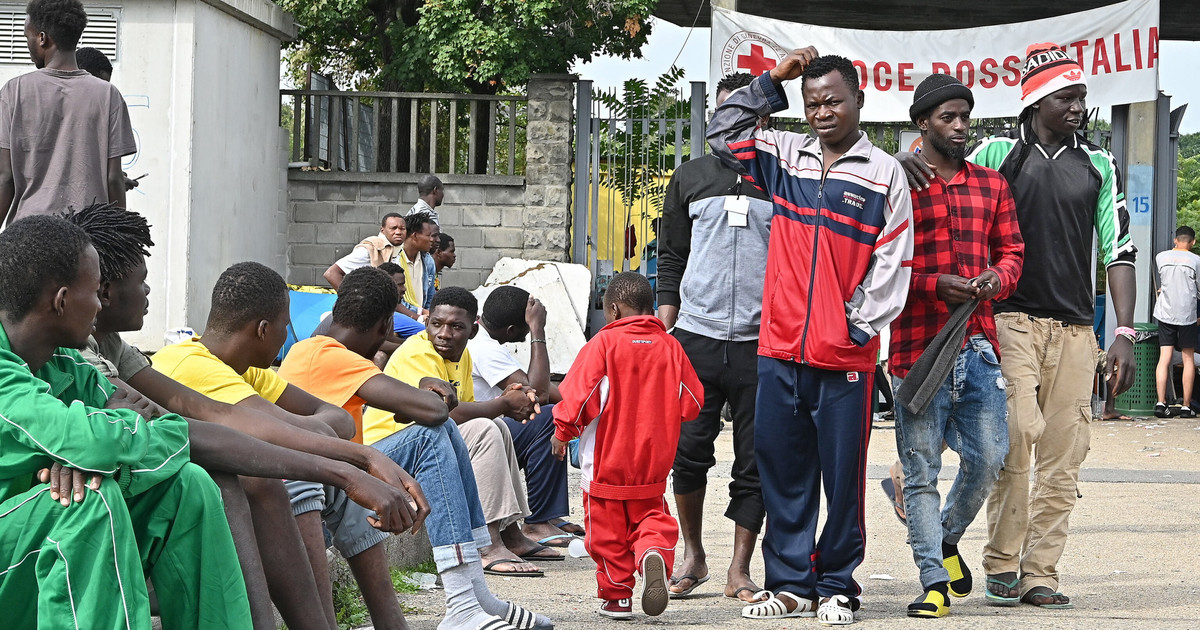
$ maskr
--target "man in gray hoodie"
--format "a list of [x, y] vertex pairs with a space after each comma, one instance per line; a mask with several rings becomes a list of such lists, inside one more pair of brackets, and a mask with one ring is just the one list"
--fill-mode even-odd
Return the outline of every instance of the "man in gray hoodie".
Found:
[[[683, 424], [673, 470], [676, 504], [685, 547], [682, 564], [674, 573], [671, 597], [686, 597], [709, 576], [701, 533], [707, 474], [715, 463], [714, 442], [720, 430], [722, 409], [728, 401], [732, 414], [735, 458], [726, 516], [735, 522], [734, 550], [726, 581], [725, 595], [749, 603], [760, 601], [759, 590], [749, 575], [749, 563], [765, 516], [754, 449], [754, 422], [757, 382], [757, 351], [768, 240], [773, 208], [766, 195], [712, 155], [703, 155], [682, 164], [672, 175], [664, 202], [657, 285], [658, 315], [682, 345], [705, 388], [705, 404], [697, 420]], [[733, 91], [749, 84], [754, 77], [744, 72], [727, 76], [717, 84], [717, 105]]]

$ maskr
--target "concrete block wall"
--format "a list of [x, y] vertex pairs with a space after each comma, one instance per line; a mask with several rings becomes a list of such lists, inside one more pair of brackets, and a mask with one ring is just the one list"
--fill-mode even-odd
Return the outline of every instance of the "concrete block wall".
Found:
[[[381, 217], [389, 212], [407, 213], [417, 198], [415, 176], [407, 176], [412, 181], [399, 181], [396, 174], [305, 172], [294, 170], [289, 173], [288, 194], [289, 219], [287, 281], [291, 283], [327, 286], [322, 274], [335, 261], [348, 253], [363, 238], [378, 234]], [[458, 259], [454, 268], [443, 272], [442, 286], [462, 286], [473, 289], [487, 277], [496, 261], [505, 256], [526, 257], [524, 217], [525, 180], [519, 177], [478, 177], [441, 175], [445, 188], [445, 200], [438, 210], [442, 230], [455, 238]], [[369, 181], [370, 176], [392, 178], [394, 181]]]

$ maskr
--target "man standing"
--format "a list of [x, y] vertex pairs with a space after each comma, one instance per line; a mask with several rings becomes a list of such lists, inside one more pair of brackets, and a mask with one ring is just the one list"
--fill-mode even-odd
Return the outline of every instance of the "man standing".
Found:
[[[957, 550], [958, 542], [986, 500], [1007, 452], [1008, 434], [1004, 410], [1006, 391], [999, 363], [999, 353], [991, 300], [1012, 294], [1020, 277], [1024, 248], [1017, 226], [1014, 203], [1006, 181], [997, 171], [964, 161], [974, 99], [970, 90], [951, 75], [933, 74], [917, 86], [909, 115], [923, 135], [922, 157], [934, 174], [927, 187], [912, 191], [914, 246], [911, 287], [907, 305], [891, 326], [890, 367], [897, 392], [916, 361], [950, 319], [950, 309], [972, 300], [979, 301], [967, 323], [966, 340], [954, 358], [953, 369], [925, 409], [915, 412], [896, 404], [896, 443], [905, 474], [904, 496], [910, 543], [925, 593], [907, 607], [909, 617], [942, 617], [949, 613], [949, 595], [964, 597], [971, 591], [971, 575]], [[961, 456], [959, 471], [941, 513], [937, 481], [944, 441]]]
[[6, 223], [29, 215], [57, 213], [72, 205], [81, 206], [96, 202], [112, 201], [122, 208], [126, 206], [125, 183], [120, 158], [138, 151], [125, 102], [117, 88], [78, 68], [75, 49], [88, 20], [79, 0], [33, 0], [28, 4], [25, 32], [30, 55], [38, 70], [12, 79], [0, 89], [0, 212], [4, 212]]
[[[1079, 469], [1090, 445], [1090, 400], [1098, 351], [1093, 330], [1095, 266], [1091, 256], [1093, 233], [1097, 235], [1099, 260], [1106, 266], [1107, 282], [1118, 327], [1108, 353], [1106, 373], [1113, 396], [1127, 390], [1135, 378], [1132, 319], [1135, 298], [1134, 247], [1128, 230], [1129, 220], [1114, 156], [1077, 134], [1086, 114], [1086, 71], [1066, 52], [1052, 43], [1029, 46], [1022, 79], [1022, 109], [1017, 130], [982, 141], [967, 158], [973, 163], [998, 170], [1009, 183], [1026, 249], [1024, 271], [1013, 294], [995, 305], [997, 333], [1002, 355], [1002, 371], [1008, 387], [1009, 452], [987, 503], [989, 541], [984, 551], [988, 601], [998, 605], [1015, 605], [1020, 601], [1046, 608], [1072, 608], [1069, 597], [1059, 592], [1057, 565], [1066, 544], [1069, 516], [1076, 501]], [[918, 157], [909, 155], [903, 159], [913, 187], [926, 187], [933, 172]], [[1036, 485], [1030, 493], [1031, 453], [1036, 450]]]
[[[733, 419], [734, 459], [726, 517], [735, 522], [733, 555], [726, 576], [725, 595], [750, 603], [762, 599], [749, 573], [750, 561], [765, 514], [754, 453], [754, 403], [757, 387], [757, 354], [763, 284], [773, 207], [767, 195], [711, 154], [684, 162], [673, 173], [663, 206], [657, 288], [659, 317], [674, 333], [697, 372], [705, 392], [704, 407], [695, 421], [683, 423], [673, 469], [673, 485], [684, 546], [683, 562], [672, 578], [672, 597], [687, 597], [710, 576], [702, 539], [703, 510], [708, 471], [716, 464], [714, 445], [721, 427], [721, 410], [728, 401]], [[717, 105], [722, 104], [734, 90], [748, 86], [754, 77], [746, 73], [727, 75], [717, 86]], [[712, 264], [723, 259], [730, 264]]]
[[419, 197], [417, 201], [406, 215], [410, 216], [421, 213], [427, 213], [435, 223], [439, 223], [439, 217], [435, 209], [442, 204], [444, 196], [444, 187], [439, 178], [431, 174], [422, 176], [418, 181], [417, 185]]
[[[734, 92], [717, 110], [709, 127], [709, 143], [722, 161], [761, 188], [775, 201], [764, 287], [754, 442], [768, 523], [763, 550], [767, 589], [775, 594], [766, 601], [747, 605], [743, 617], [766, 619], [814, 615], [825, 625], [853, 624], [860, 590], [852, 571], [861, 563], [865, 546], [863, 493], [878, 332], [902, 310], [908, 288], [912, 250], [911, 199], [902, 170], [896, 160], [875, 148], [857, 126], [864, 97], [856, 69], [847, 58], [818, 55], [812, 47], [794, 52], [747, 88]], [[805, 115], [816, 136], [759, 129], [760, 117], [788, 107], [781, 82], [801, 76]], [[827, 520], [818, 544], [816, 535], [822, 482], [828, 502]]]
[[366, 238], [356, 245], [350, 253], [337, 261], [324, 272], [323, 276], [330, 284], [336, 291], [345, 275], [357, 268], [369, 265], [377, 267], [387, 262], [398, 262], [400, 255], [401, 247], [406, 237], [406, 221], [400, 214], [393, 212], [384, 215], [381, 222], [381, 230], [380, 234]]
[[1195, 417], [1195, 412], [1190, 405], [1196, 373], [1193, 360], [1197, 339], [1197, 300], [1200, 296], [1200, 257], [1190, 251], [1195, 242], [1195, 232], [1191, 227], [1181, 226], [1176, 231], [1173, 249], [1161, 252], [1156, 257], [1160, 288], [1153, 314], [1159, 325], [1160, 356], [1156, 372], [1158, 402], [1155, 409], [1155, 416], [1165, 418], [1174, 415], [1166, 403], [1166, 389], [1170, 377], [1173, 350], [1178, 347], [1182, 356], [1182, 380], [1183, 396], [1178, 415], [1185, 418]]

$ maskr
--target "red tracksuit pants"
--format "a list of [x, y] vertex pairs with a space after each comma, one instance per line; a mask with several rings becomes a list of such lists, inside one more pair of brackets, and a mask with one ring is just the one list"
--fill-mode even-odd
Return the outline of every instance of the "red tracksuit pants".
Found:
[[664, 497], [648, 499], [627, 500], [596, 498], [584, 492], [583, 499], [586, 523], [586, 549], [597, 565], [598, 597], [608, 600], [631, 598], [635, 582], [634, 573], [640, 569], [642, 558], [648, 551], [657, 551], [663, 556], [669, 578], [673, 566], [674, 552], [679, 533], [677, 521], [671, 515]]

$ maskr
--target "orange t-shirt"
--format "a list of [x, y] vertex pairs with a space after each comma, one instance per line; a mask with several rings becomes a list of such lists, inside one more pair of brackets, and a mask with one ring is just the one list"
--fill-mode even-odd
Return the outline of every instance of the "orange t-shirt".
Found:
[[292, 346], [279, 369], [279, 375], [293, 385], [328, 403], [342, 407], [355, 419], [356, 431], [353, 442], [363, 443], [362, 417], [365, 401], [356, 392], [366, 381], [382, 372], [373, 362], [348, 349], [338, 341], [328, 336], [319, 335], [301, 341]]

